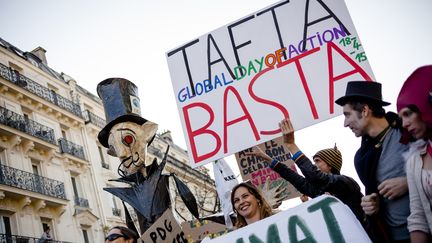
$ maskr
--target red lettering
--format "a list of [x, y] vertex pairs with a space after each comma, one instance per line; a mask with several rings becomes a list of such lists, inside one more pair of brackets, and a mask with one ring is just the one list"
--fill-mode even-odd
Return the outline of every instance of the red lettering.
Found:
[[[221, 139], [215, 131], [208, 129], [209, 126], [213, 123], [214, 119], [214, 114], [212, 110], [208, 105], [204, 103], [199, 102], [197, 103], [192, 103], [188, 105], [183, 107], [183, 112], [189, 140], [191, 147], [193, 157], [196, 163], [211, 157], [215, 155], [220, 149], [221, 145]], [[208, 123], [202, 127], [194, 131], [192, 130], [190, 122], [189, 114], [189, 110], [196, 107], [202, 108], [207, 111], [210, 117]], [[214, 150], [206, 154], [199, 156], [197, 153], [196, 146], [194, 138], [197, 136], [202, 134], [206, 134], [210, 135], [214, 137], [216, 141], [216, 146]]]
[[[371, 79], [367, 73], [354, 61], [336, 45], [332, 42], [327, 42], [328, 65], [329, 75], [329, 98], [330, 114], [334, 114], [334, 82], [344, 78], [352, 75], [358, 73], [366, 80], [371, 81]], [[332, 49], [333, 49], [341, 55], [341, 56], [355, 69], [348, 72], [341, 74], [337, 76], [334, 76], [333, 63]]]
[[[232, 86], [228, 86], [225, 91], [224, 94], [224, 111], [223, 109], [224, 115], [224, 153], [227, 153], [228, 148], [227, 147], [227, 138], [228, 140], [227, 127], [242, 121], [243, 120], [247, 119], [251, 127], [257, 142], [260, 138], [257, 129], [251, 116], [240, 96], [240, 95], [236, 89]], [[228, 104], [227, 100], [229, 91], [230, 91], [234, 94], [237, 99], [238, 102], [244, 113], [244, 116], [242, 116], [230, 121], [227, 121], [227, 104]]]
[[[253, 86], [255, 82], [256, 81], [263, 75], [267, 72], [274, 69], [274, 67], [269, 67], [256, 74], [252, 79], [248, 87], [248, 91], [251, 97], [255, 100], [260, 103], [267, 104], [275, 107], [279, 109], [283, 114], [284, 118], [288, 118], [289, 114], [287, 110], [286, 110], [284, 106], [276, 102], [258, 97], [253, 91]], [[279, 133], [281, 131], [279, 127], [278, 129], [269, 131], [260, 131], [260, 134], [265, 135], [271, 135]]]
[[319, 119], [318, 115], [312, 96], [310, 91], [302, 68], [300, 63], [300, 59], [305, 57], [320, 50], [320, 47], [315, 47], [317, 48], [312, 49], [292, 58], [278, 64], [277, 67], [280, 68], [293, 62], [295, 62], [297, 70], [301, 79], [303, 87], [305, 91], [314, 119]]

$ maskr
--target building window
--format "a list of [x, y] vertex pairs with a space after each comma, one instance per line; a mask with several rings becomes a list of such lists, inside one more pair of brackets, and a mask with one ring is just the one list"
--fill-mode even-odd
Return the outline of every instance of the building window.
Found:
[[[9, 217], [0, 215], [0, 234], [6, 234], [4, 235], [9, 236], [13, 233], [11, 231], [10, 219]], [[6, 242], [8, 242], [7, 240]]]
[[108, 169], [109, 169], [109, 165], [106, 161], [103, 150], [101, 146], [97, 146], [98, 148], [99, 153], [101, 161], [101, 164], [103, 168]]
[[31, 160], [32, 170], [33, 174], [37, 175], [41, 175], [40, 163], [41, 162], [36, 160], [32, 159]]
[[71, 181], [74, 194], [75, 205], [80, 207], [89, 208], [89, 203], [87, 199], [83, 197], [82, 188], [78, 177], [74, 176], [71, 176]]
[[80, 189], [78, 181], [78, 178], [72, 176], [71, 179], [74, 195], [75, 198], [79, 198], [80, 196]]
[[89, 238], [88, 233], [86, 229], [82, 229], [83, 236], [84, 240], [85, 243], [89, 243]]
[[116, 209], [117, 209], [117, 205], [115, 196], [112, 196], [112, 207]]
[[50, 230], [49, 235], [50, 233], [51, 238], [54, 239], [56, 238], [54, 234], [53, 223], [52, 224], [52, 219], [43, 217], [41, 217], [41, 221], [43, 233], [44, 232], [49, 228]]
[[66, 131], [62, 129], [61, 132], [62, 133], [62, 137], [63, 139], [67, 140], [67, 135]]
[[1, 147], [0, 148], [0, 165], [6, 165], [6, 158], [5, 149]]
[[98, 148], [98, 149], [102, 164], [103, 163], [105, 162], [105, 161], [102, 149], [99, 145]]

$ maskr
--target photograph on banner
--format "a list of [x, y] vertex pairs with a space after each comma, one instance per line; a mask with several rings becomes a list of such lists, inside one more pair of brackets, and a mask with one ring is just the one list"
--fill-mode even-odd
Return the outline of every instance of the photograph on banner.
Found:
[[238, 242], [246, 243], [259, 242], [318, 242], [322, 243], [341, 242], [371, 243], [371, 241], [360, 223], [350, 209], [343, 203], [336, 198], [328, 195], [322, 195], [288, 210], [283, 211], [254, 223], [214, 239], [206, 239], [201, 242], [206, 243], [215, 243]]
[[348, 81], [375, 80], [359, 37], [343, 0], [294, 0], [292, 1], [281, 1], [210, 32], [175, 48], [166, 53], [174, 94], [177, 104], [192, 167], [196, 167], [227, 156], [280, 136], [280, 130], [277, 123], [289, 116], [297, 130], [313, 125], [341, 114], [341, 107], [335, 105], [334, 100], [343, 95]]
[[181, 223], [181, 227], [186, 236], [187, 242], [191, 243], [200, 242], [206, 237], [215, 238], [228, 233], [230, 231], [222, 224], [207, 220], [196, 220], [190, 221], [186, 221]]
[[151, 242], [153, 243], [157, 242], [160, 243], [165, 242], [169, 243], [176, 242], [187, 242], [186, 235], [173, 215], [171, 210], [167, 209], [148, 230], [144, 232], [144, 233], [138, 241], [140, 243], [147, 243]]
[[[268, 163], [264, 161], [259, 157], [246, 155], [246, 152], [250, 152], [251, 148], [241, 151], [235, 154], [235, 156], [243, 181], [249, 180], [251, 183], [260, 188], [268, 198], [269, 192], [266, 191], [270, 188], [270, 194], [274, 193], [274, 190], [279, 187], [285, 189], [279, 197], [285, 200], [297, 197], [299, 197], [301, 194], [294, 186], [270, 168]], [[279, 137], [258, 145], [259, 148], [270, 156], [278, 160], [292, 169], [292, 170], [297, 171], [293, 161], [291, 160], [291, 156], [283, 141], [283, 137]], [[270, 184], [266, 189], [266, 182]]]

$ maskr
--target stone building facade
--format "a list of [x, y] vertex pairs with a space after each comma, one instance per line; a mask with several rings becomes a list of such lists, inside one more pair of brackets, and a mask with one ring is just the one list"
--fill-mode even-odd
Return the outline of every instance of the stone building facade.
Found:
[[[118, 159], [107, 155], [106, 150], [97, 140], [97, 134], [105, 124], [103, 107], [99, 98], [82, 88], [74, 79], [63, 73], [59, 73], [48, 66], [44, 48], [39, 47], [30, 52], [24, 52], [0, 38], [0, 242], [7, 242], [8, 238], [15, 242], [36, 242], [46, 227], [50, 227], [53, 240], [65, 242], [103, 242], [108, 229], [115, 225], [124, 224], [124, 210], [121, 201], [101, 189], [110, 186], [123, 186], [107, 180], [117, 178]], [[219, 205], [214, 184], [205, 168], [194, 170], [188, 166], [187, 152], [174, 144], [169, 131], [158, 134], [149, 151], [152, 157], [163, 158], [166, 147], [170, 144], [170, 149], [166, 171], [177, 175], [188, 184], [198, 201], [201, 216], [211, 214], [219, 210]], [[179, 220], [190, 220], [192, 217], [177, 196], [177, 192], [173, 189], [173, 210]]]

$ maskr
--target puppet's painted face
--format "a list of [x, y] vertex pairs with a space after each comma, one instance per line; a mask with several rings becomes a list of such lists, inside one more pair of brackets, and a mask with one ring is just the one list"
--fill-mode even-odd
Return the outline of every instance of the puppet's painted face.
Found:
[[152, 161], [146, 161], [148, 144], [155, 134], [157, 129], [157, 124], [148, 121], [141, 125], [131, 122], [123, 122], [115, 125], [111, 128], [108, 140], [109, 148], [107, 153], [120, 159], [119, 174], [123, 176], [132, 174], [136, 172], [144, 166], [149, 166]]

